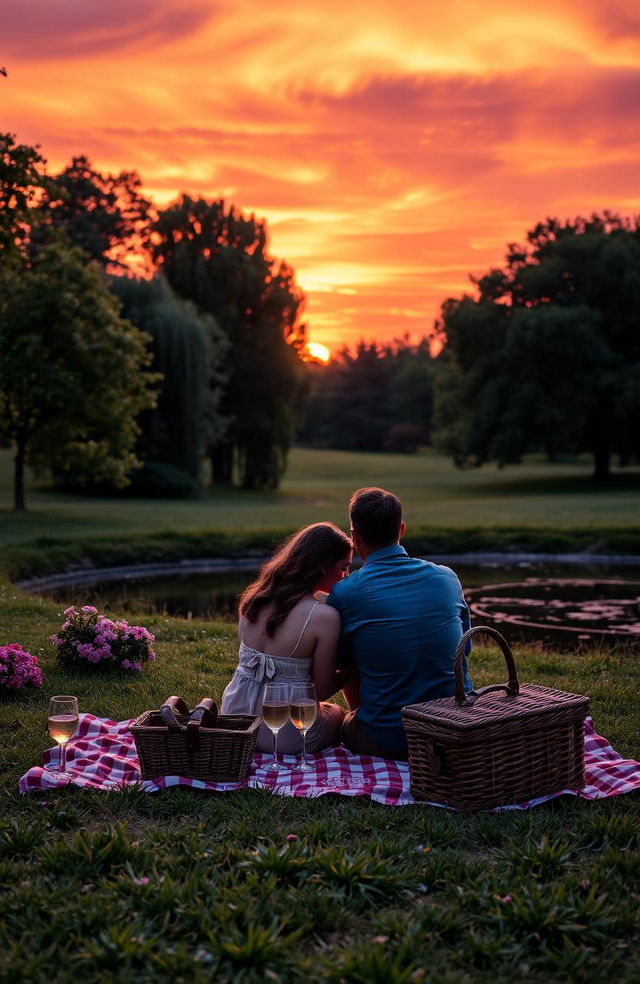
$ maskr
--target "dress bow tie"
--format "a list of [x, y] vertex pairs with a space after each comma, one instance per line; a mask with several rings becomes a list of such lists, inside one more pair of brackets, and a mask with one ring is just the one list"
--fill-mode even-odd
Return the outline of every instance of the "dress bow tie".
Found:
[[272, 658], [264, 654], [254, 651], [246, 662], [246, 666], [253, 670], [260, 670], [262, 675], [262, 679], [272, 679], [276, 673], [276, 668]]

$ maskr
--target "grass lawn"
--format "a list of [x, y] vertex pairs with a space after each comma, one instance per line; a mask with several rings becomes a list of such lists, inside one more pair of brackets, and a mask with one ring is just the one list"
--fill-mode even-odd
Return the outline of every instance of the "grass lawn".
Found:
[[498, 470], [494, 465], [467, 471], [457, 470], [449, 460], [430, 450], [414, 456], [341, 452], [296, 448], [291, 452], [289, 468], [279, 491], [258, 493], [239, 490], [211, 489], [199, 500], [98, 499], [54, 492], [44, 483], [28, 479], [27, 513], [17, 516], [12, 509], [12, 479], [10, 451], [0, 450], [0, 544], [21, 543], [40, 536], [79, 537], [96, 534], [147, 534], [163, 531], [263, 529], [292, 529], [322, 519], [346, 525], [346, 505], [351, 492], [360, 485], [380, 485], [396, 491], [403, 500], [408, 527], [556, 527], [638, 527], [640, 510], [640, 468], [617, 470], [607, 486], [596, 485], [590, 478], [591, 464], [589, 458], [551, 465], [542, 458], [531, 457], [522, 465]]
[[[77, 693], [82, 711], [118, 719], [134, 716], [176, 692], [192, 703], [205, 694], [219, 698], [236, 662], [235, 630], [228, 624], [143, 616], [142, 622], [156, 634], [158, 659], [137, 678], [70, 674], [57, 668], [49, 638], [63, 620], [54, 602], [24, 595], [1, 576], [11, 566], [0, 557], [0, 642], [19, 642], [40, 656], [46, 679], [42, 692], [25, 699], [0, 699], [0, 913], [0, 982], [131, 982], [316, 981], [379, 984], [535, 981], [636, 984], [640, 979], [640, 801], [637, 795], [592, 803], [567, 798], [525, 813], [465, 816], [422, 806], [395, 808], [334, 796], [313, 800], [275, 798], [259, 790], [206, 796], [183, 789], [156, 795], [69, 790], [20, 798], [16, 783], [49, 743], [44, 728], [48, 698], [52, 693]], [[38, 567], [46, 549], [35, 538], [56, 538], [62, 560], [73, 541], [124, 541], [163, 532], [291, 529], [320, 518], [346, 524], [346, 501], [357, 485], [378, 484], [392, 488], [404, 499], [409, 527], [500, 529], [510, 527], [638, 530], [640, 470], [618, 473], [606, 490], [592, 485], [588, 460], [554, 465], [532, 457], [520, 468], [460, 472], [439, 455], [390, 456], [295, 449], [283, 488], [273, 493], [211, 490], [199, 501], [102, 500], [59, 494], [30, 479], [26, 515], [12, 513], [9, 452], [0, 451], [0, 545], [25, 548], [25, 570]], [[562, 656], [533, 647], [515, 649], [521, 679], [590, 694], [596, 726], [624, 756], [640, 758], [640, 720], [637, 661], [629, 652], [594, 651]], [[504, 679], [504, 666], [495, 651], [474, 650], [473, 673], [478, 684]]]
[[[282, 799], [260, 791], [208, 795], [179, 790], [157, 795], [70, 790], [19, 797], [17, 780], [49, 743], [43, 728], [49, 694], [76, 692], [82, 710], [118, 719], [135, 715], [176, 691], [192, 703], [206, 693], [219, 698], [236, 662], [235, 632], [230, 625], [146, 617], [143, 622], [156, 634], [158, 659], [137, 678], [70, 674], [57, 669], [48, 637], [62, 622], [55, 603], [25, 596], [5, 583], [0, 589], [3, 641], [18, 641], [41, 657], [46, 685], [35, 697], [0, 701], [0, 788], [4, 807], [0, 827], [1, 982], [70, 982], [340, 981], [368, 984], [493, 982], [637, 982], [640, 978], [640, 800], [636, 794], [593, 803], [566, 798], [525, 813], [466, 816], [422, 806], [395, 808], [330, 795], [318, 800]], [[600, 651], [564, 657], [530, 647], [515, 650], [521, 679], [591, 694], [595, 725], [623, 755], [640, 758], [637, 662], [631, 656]], [[480, 684], [505, 677], [499, 654], [478, 649], [473, 656], [473, 674]]]

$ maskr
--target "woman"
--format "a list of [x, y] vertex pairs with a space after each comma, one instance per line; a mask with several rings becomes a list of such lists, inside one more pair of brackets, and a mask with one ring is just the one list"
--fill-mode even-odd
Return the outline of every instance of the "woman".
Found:
[[[339, 689], [336, 676], [336, 655], [340, 632], [340, 618], [336, 610], [316, 598], [318, 591], [325, 597], [336, 582], [347, 576], [352, 557], [352, 543], [344, 533], [331, 523], [317, 523], [302, 529], [282, 545], [263, 566], [257, 578], [241, 595], [239, 606], [239, 664], [222, 697], [221, 709], [224, 714], [261, 714], [264, 684], [270, 681], [284, 683], [313, 682], [320, 702], [316, 721], [307, 734], [306, 749], [312, 753], [338, 742], [343, 713], [337, 705], [323, 702]], [[285, 754], [298, 754], [301, 750], [301, 737], [290, 721], [278, 733], [278, 752]], [[262, 723], [258, 736], [257, 750], [269, 752], [273, 750], [273, 733]]]

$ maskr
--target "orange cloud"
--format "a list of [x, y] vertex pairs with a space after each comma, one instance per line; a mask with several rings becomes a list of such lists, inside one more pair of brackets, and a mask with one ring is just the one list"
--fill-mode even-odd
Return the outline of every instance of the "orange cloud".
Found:
[[87, 153], [102, 170], [138, 169], [148, 194], [163, 205], [182, 192], [226, 199], [267, 219], [273, 253], [292, 264], [308, 297], [307, 318], [313, 340], [332, 346], [359, 340], [429, 333], [442, 300], [468, 288], [468, 275], [500, 263], [506, 246], [547, 214], [568, 217], [604, 208], [635, 214], [640, 198], [637, 181], [640, 145], [640, 21], [635, 0], [614, 0], [604, 9], [599, 0], [539, 0], [535, 8], [514, 7], [511, 0], [487, 0], [480, 13], [474, 0], [416, 5], [413, 0], [285, 1], [269, 8], [252, 0], [136, 0], [114, 0], [103, 8], [78, 0], [4, 0], [2, 61], [10, 76], [0, 80], [4, 127], [18, 133], [20, 140], [40, 143], [53, 171], [77, 153]]

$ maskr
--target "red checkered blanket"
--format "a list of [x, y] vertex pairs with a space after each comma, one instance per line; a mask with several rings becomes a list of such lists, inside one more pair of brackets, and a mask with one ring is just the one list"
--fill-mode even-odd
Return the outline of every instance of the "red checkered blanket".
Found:
[[[77, 734], [67, 745], [68, 779], [46, 769], [57, 762], [58, 749], [50, 749], [43, 754], [44, 765], [31, 768], [20, 780], [19, 788], [22, 793], [46, 790], [70, 784], [101, 789], [118, 789], [136, 784], [143, 790], [151, 792], [174, 786], [188, 786], [200, 790], [226, 791], [249, 787], [269, 790], [280, 795], [315, 798], [330, 793], [351, 796], [363, 796], [387, 805], [407, 805], [415, 802], [410, 792], [409, 770], [406, 763], [376, 757], [352, 755], [344, 747], [331, 747], [313, 756], [314, 771], [302, 772], [295, 770], [295, 756], [282, 756], [282, 763], [289, 767], [276, 774], [265, 769], [272, 756], [259, 753], [255, 755], [249, 776], [241, 783], [213, 783], [177, 776], [166, 776], [150, 781], [141, 781], [136, 747], [129, 729], [133, 720], [115, 722], [82, 713]], [[585, 720], [585, 787], [578, 792], [566, 790], [501, 809], [525, 809], [564, 794], [577, 795], [586, 799], [597, 799], [640, 790], [640, 762], [623, 759], [604, 738], [596, 734], [591, 718]]]

